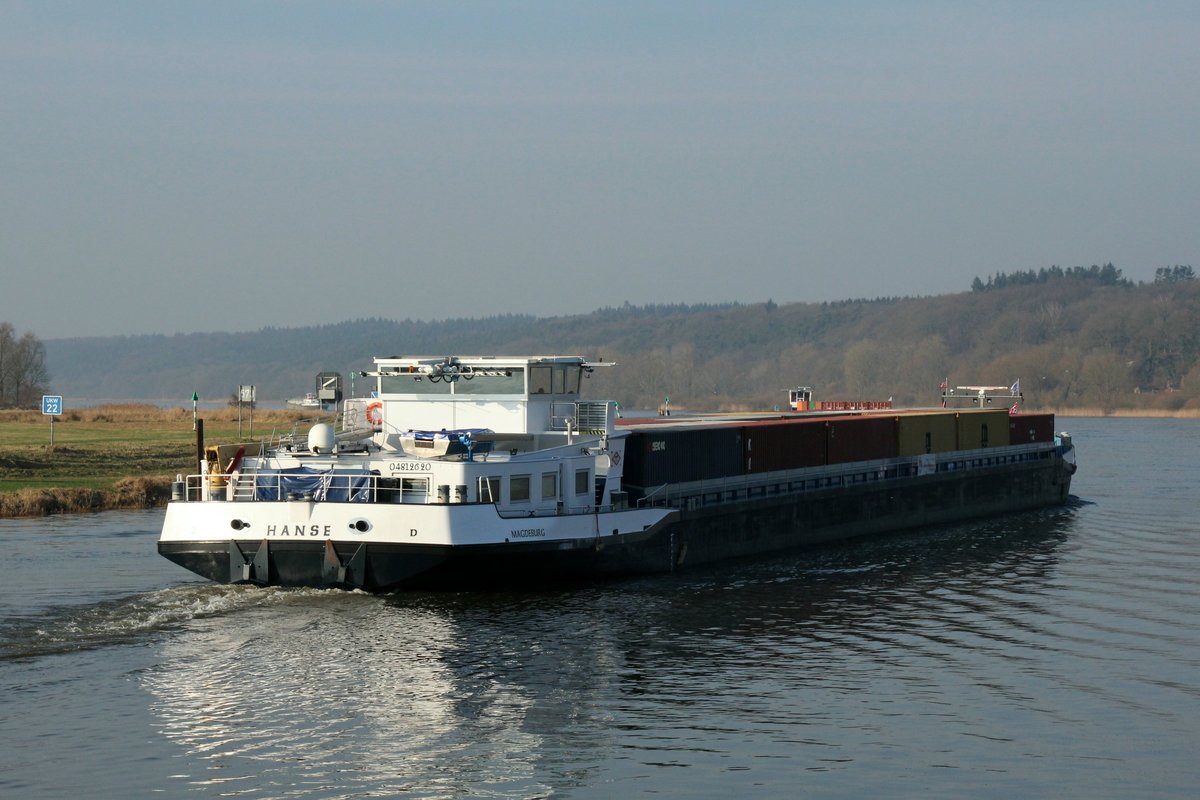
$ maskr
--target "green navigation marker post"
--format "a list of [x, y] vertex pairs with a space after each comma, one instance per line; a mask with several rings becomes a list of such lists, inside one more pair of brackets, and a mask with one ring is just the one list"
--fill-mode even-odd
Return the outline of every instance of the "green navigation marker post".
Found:
[[195, 390], [192, 395], [193, 411], [193, 430], [196, 430], [197, 426], [197, 412], [198, 394]]

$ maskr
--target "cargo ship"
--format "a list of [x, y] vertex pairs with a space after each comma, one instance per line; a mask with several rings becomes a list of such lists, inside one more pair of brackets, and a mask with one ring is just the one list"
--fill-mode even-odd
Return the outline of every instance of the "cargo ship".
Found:
[[1053, 414], [1014, 414], [1015, 406], [896, 410], [887, 405], [814, 407], [768, 414], [712, 414], [620, 419], [616, 402], [583, 399], [580, 391], [594, 370], [615, 365], [578, 356], [401, 356], [374, 358], [372, 397], [347, 399], [339, 416], [264, 442], [205, 446], [199, 424], [195, 473], [177, 476], [157, 547], [163, 556], [200, 575], [219, 582], [348, 588], [376, 592], [421, 588], [527, 587], [610, 576], [665, 572], [817, 544], [1066, 503], [1076, 459], [1069, 434], [1055, 432]]

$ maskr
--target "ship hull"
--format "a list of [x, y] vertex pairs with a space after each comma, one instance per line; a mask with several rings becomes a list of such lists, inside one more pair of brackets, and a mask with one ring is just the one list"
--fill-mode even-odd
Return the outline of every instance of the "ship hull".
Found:
[[882, 534], [998, 516], [1067, 503], [1069, 494], [1071, 470], [1062, 462], [1002, 466], [982, 474], [947, 474], [901, 479], [894, 482], [830, 489], [797, 496], [752, 498], [720, 508], [683, 511], [674, 531], [675, 566], [711, 563], [729, 559]]
[[[215, 518], [204, 525], [181, 521], [192, 533], [159, 541], [161, 555], [200, 575], [218, 582], [289, 586], [336, 587], [382, 592], [406, 589], [463, 589], [542, 586], [597, 578], [663, 572], [843, 540], [1017, 512], [1066, 503], [1073, 467], [1056, 457], [989, 468], [847, 484], [800, 492], [784, 492], [768, 480], [737, 493], [701, 493], [677, 508], [604, 512], [571, 521], [577, 529], [555, 532], [552, 520], [533, 523], [550, 529], [548, 537], [532, 541], [508, 537], [457, 543], [448, 535], [440, 541], [405, 541], [400, 525], [382, 518], [369, 537], [325, 534], [329, 530], [345, 530], [347, 525], [301, 524], [305, 535], [288, 538], [258, 538], [247, 533], [268, 530], [263, 523], [248, 524], [235, 534], [224, 534]], [[437, 511], [448, 530], [463, 522], [481, 529], [491, 523], [480, 506], [441, 506]], [[356, 504], [324, 503], [324, 514], [363, 514]], [[182, 515], [198, 504], [178, 504]]]

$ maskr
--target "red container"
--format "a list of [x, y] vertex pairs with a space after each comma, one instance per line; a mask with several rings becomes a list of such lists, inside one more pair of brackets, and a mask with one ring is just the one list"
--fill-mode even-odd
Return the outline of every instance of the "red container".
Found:
[[744, 463], [746, 473], [759, 473], [780, 470], [824, 465], [826, 461], [826, 428], [824, 419], [810, 419], [784, 421], [776, 420], [746, 423], [742, 428]]
[[1010, 444], [1018, 444], [1054, 441], [1054, 414], [1019, 414], [1010, 416]]
[[830, 465], [860, 461], [896, 458], [898, 453], [898, 443], [895, 416], [863, 416], [833, 417], [827, 420], [827, 460]]

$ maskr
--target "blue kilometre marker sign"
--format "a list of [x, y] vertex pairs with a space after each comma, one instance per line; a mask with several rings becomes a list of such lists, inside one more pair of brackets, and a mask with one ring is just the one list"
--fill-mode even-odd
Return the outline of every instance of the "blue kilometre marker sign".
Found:
[[42, 395], [42, 414], [50, 417], [50, 447], [54, 448], [54, 417], [63, 413], [63, 401], [61, 395]]

